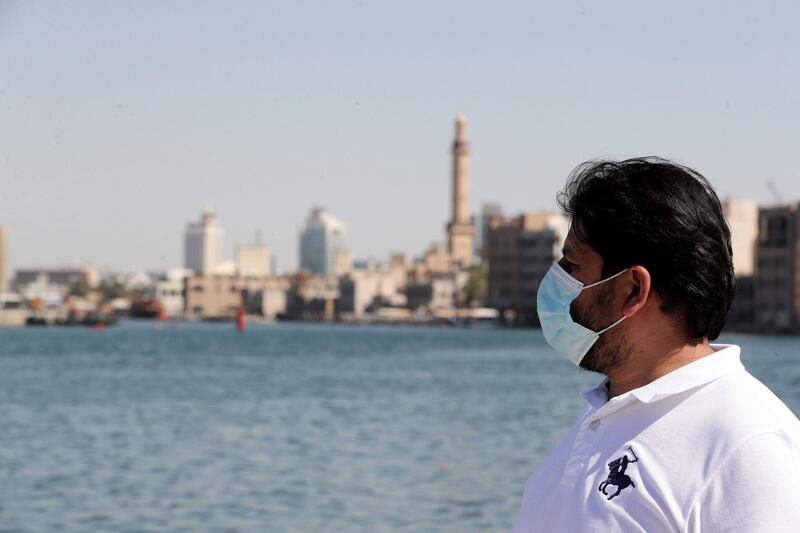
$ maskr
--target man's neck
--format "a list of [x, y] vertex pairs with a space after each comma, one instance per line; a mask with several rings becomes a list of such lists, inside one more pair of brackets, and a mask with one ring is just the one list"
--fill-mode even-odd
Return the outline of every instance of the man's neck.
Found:
[[609, 381], [608, 385], [609, 399], [645, 385], [681, 367], [693, 362], [714, 352], [715, 351], [705, 338], [703, 341], [695, 344], [686, 343], [676, 347], [664, 347], [660, 349], [651, 346], [634, 352], [620, 368], [610, 370], [607, 374]]

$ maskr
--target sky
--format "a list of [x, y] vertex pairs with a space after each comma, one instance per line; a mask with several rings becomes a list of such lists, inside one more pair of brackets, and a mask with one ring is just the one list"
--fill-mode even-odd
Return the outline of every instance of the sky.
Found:
[[211, 205], [225, 232], [225, 258], [232, 258], [234, 245], [251, 243], [258, 229], [275, 254], [281, 273], [297, 267], [299, 229], [313, 207], [322, 205], [346, 224], [355, 259], [385, 259], [392, 250], [418, 256], [434, 241], [443, 241], [450, 212], [450, 148], [456, 114], [466, 113], [472, 149], [471, 210], [476, 213], [484, 202], [500, 202], [506, 214], [556, 207], [554, 197], [572, 168], [584, 160], [657, 154], [691, 166], [709, 178], [721, 197], [747, 197], [768, 205], [776, 199], [764, 183], [771, 179], [785, 201], [800, 200], [800, 180], [793, 162], [800, 137], [800, 9], [796, 2], [563, 2], [367, 1], [307, 2], [15, 1], [0, 0], [0, 224], [8, 229], [11, 268], [88, 264], [127, 272], [171, 269], [182, 265], [184, 228]]

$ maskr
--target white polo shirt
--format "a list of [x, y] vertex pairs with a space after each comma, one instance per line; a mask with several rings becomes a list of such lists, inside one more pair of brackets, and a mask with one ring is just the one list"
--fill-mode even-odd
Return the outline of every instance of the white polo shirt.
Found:
[[738, 345], [711, 345], [717, 351], [661, 377], [647, 385], [608, 400], [606, 382], [584, 394], [588, 407], [557, 447], [525, 484], [522, 505], [512, 532], [711, 532], [800, 532], [800, 421], [770, 390], [745, 370], [739, 359]]

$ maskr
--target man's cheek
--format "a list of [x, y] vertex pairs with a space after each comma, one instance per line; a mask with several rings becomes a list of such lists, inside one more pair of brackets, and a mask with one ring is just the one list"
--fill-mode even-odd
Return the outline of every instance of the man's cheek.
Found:
[[570, 308], [570, 313], [572, 320], [586, 327], [587, 325], [585, 321], [585, 313], [581, 305], [577, 299], [571, 303]]

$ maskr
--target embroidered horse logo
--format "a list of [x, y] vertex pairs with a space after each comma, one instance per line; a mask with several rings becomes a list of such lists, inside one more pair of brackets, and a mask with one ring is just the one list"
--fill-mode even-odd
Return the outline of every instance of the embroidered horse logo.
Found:
[[608, 464], [609, 472], [608, 478], [599, 485], [598, 490], [608, 496], [606, 489], [608, 485], [614, 485], [617, 487], [616, 492], [609, 496], [606, 500], [610, 500], [619, 495], [621, 491], [629, 486], [636, 487], [632, 480], [625, 472], [628, 464], [637, 462], [638, 458], [629, 445], [628, 449], [634, 457], [633, 461], [629, 459], [626, 452], [622, 457], [616, 459]]

